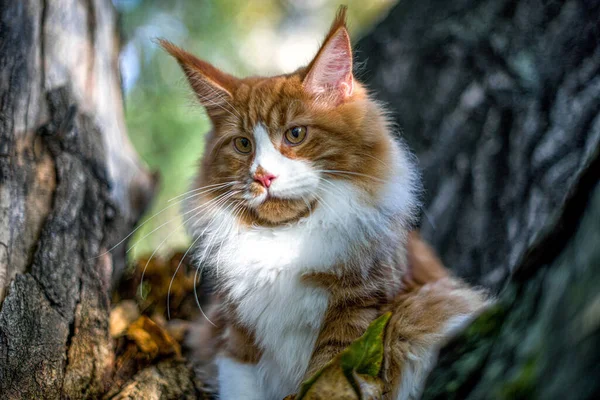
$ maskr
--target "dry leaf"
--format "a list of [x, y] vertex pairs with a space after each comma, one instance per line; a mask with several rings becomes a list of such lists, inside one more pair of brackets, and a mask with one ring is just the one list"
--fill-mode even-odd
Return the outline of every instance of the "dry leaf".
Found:
[[298, 398], [298, 400], [330, 400], [334, 399], [361, 400], [357, 392], [345, 375], [339, 363], [333, 363], [324, 369], [318, 378], [310, 386], [307, 391], [303, 396]]
[[111, 311], [109, 319], [109, 327], [110, 335], [114, 338], [121, 336], [125, 333], [129, 325], [134, 321], [139, 318], [140, 314], [137, 303], [132, 300], [125, 300], [116, 305]]
[[135, 342], [141, 351], [149, 355], [151, 359], [161, 356], [175, 355], [179, 357], [181, 356], [180, 346], [165, 330], [146, 316], [142, 316], [133, 323], [127, 328], [127, 338]]

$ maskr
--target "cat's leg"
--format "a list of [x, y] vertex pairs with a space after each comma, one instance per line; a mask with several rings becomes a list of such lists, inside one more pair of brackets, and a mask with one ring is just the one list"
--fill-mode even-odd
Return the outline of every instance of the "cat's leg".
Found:
[[[338, 307], [330, 307], [323, 323], [323, 327], [316, 341], [310, 361], [303, 380], [305, 380], [309, 378], [365, 332], [371, 322], [381, 314], [381, 309], [376, 304], [374, 300], [370, 305], [371, 299], [365, 299], [361, 301], [357, 300], [355, 305], [349, 306], [345, 303]], [[352, 299], [349, 294], [348, 299]]]
[[200, 321], [189, 334], [187, 341], [188, 346], [193, 350], [193, 359], [196, 372], [201, 378], [203, 383], [208, 386], [210, 390], [217, 390], [219, 394], [218, 398], [224, 400], [264, 400], [265, 398], [257, 370], [257, 365], [262, 353], [255, 344], [254, 335], [248, 330], [231, 319], [232, 312], [216, 299], [208, 310], [208, 317]]
[[218, 356], [216, 360], [218, 371], [219, 399], [224, 400], [263, 400], [266, 398], [260, 385], [257, 372], [257, 368], [255, 364], [244, 363], [226, 356]]
[[425, 380], [436, 360], [439, 348], [464, 327], [489, 303], [484, 292], [472, 289], [455, 278], [445, 277], [436, 281], [412, 288], [398, 297], [392, 309], [392, 315], [386, 333], [383, 377], [387, 385], [388, 399], [401, 400], [411, 400], [419, 398]]

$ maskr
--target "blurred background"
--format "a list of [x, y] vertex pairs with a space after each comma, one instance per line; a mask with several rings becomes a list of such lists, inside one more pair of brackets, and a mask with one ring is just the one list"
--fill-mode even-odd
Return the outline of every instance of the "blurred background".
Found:
[[[161, 180], [160, 191], [147, 215], [148, 217], [171, 205], [168, 200], [186, 191], [203, 148], [203, 136], [210, 127], [201, 107], [196, 104], [176, 62], [159, 49], [153, 40], [158, 37], [166, 38], [227, 72], [240, 76], [277, 74], [291, 72], [312, 59], [340, 3], [335, 0], [263, 0], [257, 1], [235, 0], [160, 1], [156, 0], [112, 0], [120, 13], [123, 41], [123, 51], [120, 59], [126, 103], [126, 118], [130, 137], [139, 154], [153, 170], [160, 171]], [[167, 209], [144, 225], [137, 233], [132, 243], [140, 242], [129, 255], [134, 256], [158, 250], [157, 254], [167, 254], [171, 249], [183, 247], [189, 242], [182, 226], [179, 207], [175, 206]], [[358, 38], [384, 17], [396, 0], [345, 0], [349, 8], [348, 20], [352, 37]]]

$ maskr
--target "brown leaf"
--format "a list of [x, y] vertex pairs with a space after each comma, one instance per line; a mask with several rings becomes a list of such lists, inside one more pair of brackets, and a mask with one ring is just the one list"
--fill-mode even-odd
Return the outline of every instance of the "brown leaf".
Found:
[[109, 327], [110, 335], [114, 338], [121, 336], [125, 333], [129, 325], [134, 321], [139, 318], [140, 314], [137, 303], [132, 300], [125, 300], [116, 305], [111, 311], [109, 321]]
[[169, 334], [166, 330], [146, 316], [140, 316], [128, 326], [124, 335], [118, 337], [116, 343], [116, 349], [117, 358], [115, 364], [115, 371], [112, 381], [113, 390], [117, 390], [137, 373], [150, 365], [154, 365], [165, 360], [172, 360], [178, 362], [182, 360], [180, 346]]
[[151, 359], [161, 356], [175, 355], [179, 358], [181, 355], [180, 346], [166, 331], [146, 316], [142, 316], [133, 323], [127, 328], [127, 338], [135, 342], [141, 351], [149, 355]]
[[335, 399], [360, 400], [355, 390], [346, 377], [339, 363], [333, 363], [324, 369], [319, 377], [311, 386], [301, 399], [306, 400], [331, 400]]

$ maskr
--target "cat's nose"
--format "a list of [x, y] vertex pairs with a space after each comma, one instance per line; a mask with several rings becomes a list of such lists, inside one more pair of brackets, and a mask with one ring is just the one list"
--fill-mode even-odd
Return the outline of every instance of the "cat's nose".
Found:
[[273, 180], [276, 179], [276, 176], [272, 174], [268, 173], [255, 173], [253, 177], [255, 181], [259, 183], [266, 188], [269, 188]]

